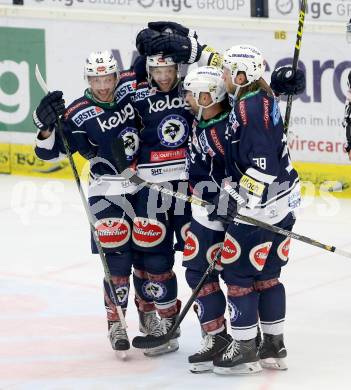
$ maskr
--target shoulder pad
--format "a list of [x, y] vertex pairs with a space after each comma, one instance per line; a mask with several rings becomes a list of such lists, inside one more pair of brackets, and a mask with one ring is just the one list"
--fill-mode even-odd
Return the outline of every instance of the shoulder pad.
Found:
[[135, 79], [136, 77], [136, 75], [134, 71], [122, 71], [120, 74], [120, 78], [121, 80], [127, 78], [131, 78]]
[[70, 118], [73, 114], [77, 112], [80, 108], [85, 107], [91, 104], [91, 101], [84, 97], [82, 97], [76, 100], [68, 106], [64, 114], [64, 119], [66, 120]]

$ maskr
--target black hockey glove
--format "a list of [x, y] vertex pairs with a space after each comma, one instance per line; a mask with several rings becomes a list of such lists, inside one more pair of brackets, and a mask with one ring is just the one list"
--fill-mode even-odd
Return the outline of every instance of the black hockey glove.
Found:
[[296, 95], [301, 93], [305, 90], [306, 84], [305, 76], [302, 70], [298, 69], [294, 73], [291, 66], [284, 66], [278, 68], [273, 71], [271, 78], [271, 87], [276, 94], [291, 95]]
[[153, 54], [163, 53], [163, 57], [170, 57], [177, 63], [185, 63], [190, 64], [198, 61], [201, 55], [202, 50], [202, 46], [198, 43], [196, 39], [181, 35], [173, 33], [163, 32], [161, 35], [152, 39], [151, 49]]
[[46, 96], [42, 98], [39, 105], [33, 113], [33, 120], [36, 127], [40, 130], [48, 130], [52, 131], [56, 122], [57, 122], [57, 118], [63, 114], [65, 110], [65, 102], [62, 97], [63, 93], [60, 91], [56, 91], [52, 92], [49, 92]]
[[189, 36], [194, 37], [196, 40], [198, 37], [195, 31], [191, 30], [188, 29], [190, 28], [185, 27], [180, 24], [175, 22], [165, 21], [160, 21], [156, 22], [150, 22], [148, 23], [148, 27], [153, 30], [157, 31], [161, 33], [163, 32], [174, 33], [185, 36]]
[[235, 217], [238, 213], [238, 206], [236, 201], [226, 192], [222, 190], [222, 191], [213, 198], [212, 203], [213, 205], [206, 206], [206, 208], [209, 212], [208, 219], [211, 221], [218, 221], [224, 224], [228, 224], [232, 223]]
[[140, 55], [146, 55], [159, 54], [157, 53], [153, 53], [152, 48], [152, 39], [158, 36], [160, 36], [160, 32], [153, 30], [149, 28], [147, 28], [142, 30], [137, 34], [136, 41], [136, 47]]

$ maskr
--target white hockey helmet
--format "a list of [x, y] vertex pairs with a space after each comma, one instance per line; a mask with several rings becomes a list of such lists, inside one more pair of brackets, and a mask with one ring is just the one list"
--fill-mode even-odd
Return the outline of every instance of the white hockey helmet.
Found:
[[147, 56], [146, 61], [146, 65], [148, 72], [150, 68], [151, 67], [163, 67], [168, 66], [177, 65], [173, 60], [171, 57], [163, 57], [163, 54], [157, 54], [155, 55]]
[[86, 78], [89, 76], [102, 76], [110, 74], [116, 73], [117, 77], [119, 77], [119, 70], [116, 59], [114, 57], [111, 51], [106, 50], [104, 51], [92, 52], [86, 60], [84, 68], [84, 77]]
[[[265, 69], [265, 65], [263, 57], [260, 51], [256, 47], [249, 45], [244, 44], [234, 46], [224, 52], [223, 59], [223, 67], [230, 70], [233, 84], [239, 87], [244, 87], [259, 79], [263, 76]], [[234, 82], [238, 72], [245, 72], [247, 83], [243, 85], [239, 85]]]
[[183, 89], [186, 91], [191, 91], [194, 98], [198, 106], [201, 107], [200, 103], [199, 105], [200, 92], [209, 93], [212, 99], [212, 103], [208, 106], [202, 108], [209, 107], [224, 100], [226, 96], [226, 91], [225, 84], [223, 78], [223, 71], [216, 67], [210, 66], [204, 66], [202, 67], [196, 68], [189, 72], [186, 76], [183, 83]]

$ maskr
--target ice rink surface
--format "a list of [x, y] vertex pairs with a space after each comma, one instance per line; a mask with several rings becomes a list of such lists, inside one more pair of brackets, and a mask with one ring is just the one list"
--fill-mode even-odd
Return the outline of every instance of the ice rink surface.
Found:
[[[251, 377], [224, 377], [211, 374], [194, 375], [188, 371], [187, 356], [195, 352], [200, 346], [200, 331], [195, 315], [190, 312], [183, 322], [179, 351], [159, 358], [145, 358], [140, 350], [130, 349], [128, 361], [119, 361], [115, 356], [106, 337], [107, 331], [102, 294], [103, 273], [99, 258], [90, 254], [90, 235], [86, 217], [74, 181], [51, 181], [22, 177], [0, 175], [0, 280], [0, 390], [28, 390], [177, 389], [295, 390], [342, 390], [351, 388], [349, 376], [351, 341], [351, 260], [296, 241], [292, 245], [290, 260], [283, 273], [287, 294], [287, 318], [285, 334], [289, 369], [285, 372], [266, 371]], [[350, 220], [351, 216], [351, 201], [326, 198], [311, 199], [307, 198], [294, 231], [351, 252]], [[133, 301], [134, 291], [131, 292], [127, 319], [130, 339], [138, 334], [136, 310]], [[185, 302], [190, 295], [184, 279], [184, 273], [179, 255], [176, 267], [179, 282], [180, 298]]]

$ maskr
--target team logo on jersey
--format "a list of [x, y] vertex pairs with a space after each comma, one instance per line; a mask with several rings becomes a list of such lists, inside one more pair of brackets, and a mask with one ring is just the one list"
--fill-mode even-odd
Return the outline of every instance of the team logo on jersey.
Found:
[[[206, 253], [206, 258], [209, 264], [212, 263], [215, 258], [219, 249], [220, 251], [222, 247], [222, 243], [217, 243], [209, 247]], [[222, 271], [223, 269], [222, 265], [221, 264], [221, 255], [220, 257], [216, 262], [215, 269], [218, 271]]]
[[112, 248], [119, 247], [125, 244], [129, 240], [131, 233], [131, 229], [129, 224], [126, 220], [119, 218], [107, 218], [98, 220], [95, 224], [95, 226], [102, 248]]
[[241, 248], [237, 240], [228, 233], [226, 233], [223, 245], [221, 256], [221, 264], [229, 264], [234, 262], [238, 260], [241, 254]]
[[118, 111], [114, 111], [113, 115], [111, 115], [108, 119], [101, 121], [98, 117], [97, 120], [102, 132], [105, 132], [106, 130], [110, 130], [124, 124], [127, 120], [131, 120], [134, 119], [135, 115], [134, 109], [132, 105], [129, 103], [122, 108]]
[[173, 148], [173, 147], [177, 147], [185, 142], [189, 134], [189, 127], [187, 122], [182, 116], [178, 115], [167, 115], [161, 122], [158, 127], [158, 136], [162, 145]]
[[269, 254], [271, 246], [272, 246], [272, 242], [266, 242], [261, 244], [257, 245], [250, 250], [249, 257], [251, 263], [258, 271], [262, 270], [266, 262], [266, 260]]
[[126, 285], [122, 286], [119, 286], [115, 289], [117, 298], [119, 303], [122, 305], [126, 303], [128, 299], [129, 287]]
[[129, 161], [133, 160], [139, 148], [139, 140], [138, 133], [137, 129], [131, 127], [127, 127], [119, 134], [119, 138], [123, 138], [124, 145], [126, 157]]
[[202, 303], [199, 299], [196, 299], [194, 303], [194, 310], [196, 314], [200, 321], [202, 319], [204, 315], [204, 307]]
[[184, 224], [181, 229], [180, 234], [181, 232], [181, 236], [184, 242], [186, 241], [187, 235], [189, 231], [191, 222], [187, 222], [189, 223]]
[[142, 289], [144, 294], [149, 297], [157, 300], [161, 299], [166, 296], [167, 292], [167, 288], [166, 287], [163, 283], [152, 281], [148, 281], [143, 283]]
[[188, 231], [184, 246], [183, 257], [183, 261], [187, 261], [191, 260], [196, 257], [199, 251], [199, 242], [195, 234], [190, 231]]
[[133, 225], [133, 232], [132, 234], [133, 240], [138, 246], [143, 247], [153, 247], [159, 244], [163, 241], [166, 234], [166, 228], [164, 224], [159, 221], [145, 218], [141, 217], [135, 217]]
[[90, 106], [80, 111], [72, 117], [72, 121], [75, 123], [78, 128], [82, 126], [84, 122], [90, 119], [98, 116], [104, 113], [103, 109], [97, 106], [92, 107]]
[[288, 236], [284, 241], [283, 240], [279, 246], [278, 245], [277, 253], [279, 257], [282, 261], [286, 262], [288, 261], [290, 246], [291, 239]]
[[236, 306], [236, 305], [229, 301], [228, 302], [228, 309], [230, 318], [230, 322], [232, 323], [236, 321], [241, 313], [240, 312]]

